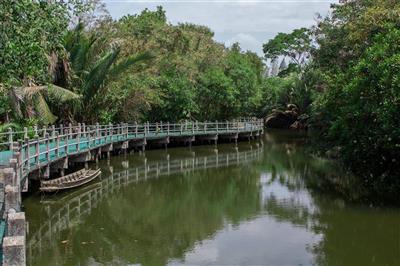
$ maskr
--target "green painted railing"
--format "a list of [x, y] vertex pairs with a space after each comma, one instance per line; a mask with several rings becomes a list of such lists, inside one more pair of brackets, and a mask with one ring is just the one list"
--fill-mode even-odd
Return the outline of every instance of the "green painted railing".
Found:
[[[0, 157], [3, 165], [9, 165], [15, 169], [22, 184], [26, 176], [32, 171], [49, 164], [54, 161], [67, 156], [77, 154], [101, 147], [109, 144], [144, 139], [149, 140], [170, 137], [200, 136], [209, 135], [219, 135], [249, 133], [257, 132], [261, 131], [263, 127], [262, 120], [256, 119], [241, 119], [243, 120], [227, 121], [204, 122], [192, 121], [187, 121], [179, 123], [160, 122], [156, 123], [130, 124], [125, 123], [102, 125], [98, 124], [92, 125], [79, 124], [72, 126], [71, 124], [66, 127], [62, 125], [58, 127], [53, 126], [40, 129], [36, 127], [31, 130], [25, 129], [21, 132], [14, 132], [10, 130], [7, 134], [7, 141], [0, 144], [7, 146], [8, 148], [0, 152]], [[15, 141], [16, 136], [24, 138]]]

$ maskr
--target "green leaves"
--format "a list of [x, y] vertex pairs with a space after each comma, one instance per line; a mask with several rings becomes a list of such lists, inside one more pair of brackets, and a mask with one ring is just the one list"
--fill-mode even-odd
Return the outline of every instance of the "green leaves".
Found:
[[351, 2], [336, 7], [333, 12], [333, 16], [324, 20], [316, 30], [322, 37], [317, 39], [320, 47], [313, 52], [314, 63], [313, 68], [320, 72], [323, 78], [320, 82], [327, 88], [318, 98], [314, 105], [315, 114], [319, 114], [314, 120], [318, 119], [322, 121], [321, 134], [330, 144], [342, 147], [341, 155], [346, 164], [355, 172], [369, 180], [368, 182], [378, 187], [389, 185], [390, 189], [395, 188], [400, 190], [399, 165], [397, 159], [400, 155], [399, 143], [400, 107], [400, 42], [399, 17], [392, 14], [400, 14], [400, 5], [398, 1], [379, 1], [363, 1], [357, 5]]
[[305, 28], [301, 28], [299, 29], [295, 29], [291, 34], [283, 33], [278, 33], [274, 38], [263, 45], [263, 50], [266, 58], [274, 60], [281, 56], [287, 56], [291, 58], [296, 64], [300, 65], [301, 63], [300, 59], [304, 56], [307, 56], [310, 51], [312, 47], [311, 42], [311, 38], [309, 30]]

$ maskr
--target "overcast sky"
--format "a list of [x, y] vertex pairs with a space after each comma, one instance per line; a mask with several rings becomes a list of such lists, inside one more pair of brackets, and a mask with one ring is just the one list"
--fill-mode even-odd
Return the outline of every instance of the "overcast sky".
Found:
[[228, 46], [235, 42], [239, 42], [244, 50], [250, 50], [262, 55], [262, 44], [273, 37], [279, 32], [289, 32], [295, 28], [312, 26], [315, 21], [316, 13], [323, 15], [328, 14], [331, 3], [337, 3], [339, 0], [103, 0], [112, 17], [116, 19], [124, 15], [139, 13], [145, 8], [153, 10], [159, 5], [162, 5], [166, 11], [168, 21], [174, 24], [181, 22], [188, 22], [207, 26], [215, 32], [215, 40], [224, 43]]

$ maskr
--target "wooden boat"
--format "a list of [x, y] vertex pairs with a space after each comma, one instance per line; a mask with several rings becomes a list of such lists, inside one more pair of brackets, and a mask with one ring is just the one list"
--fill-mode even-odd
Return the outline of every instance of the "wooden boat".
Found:
[[40, 191], [47, 192], [52, 192], [60, 190], [68, 189], [77, 187], [85, 184], [91, 181], [100, 175], [101, 173], [100, 169], [94, 170], [88, 169], [83, 169], [68, 175], [58, 178], [51, 180], [41, 181]]

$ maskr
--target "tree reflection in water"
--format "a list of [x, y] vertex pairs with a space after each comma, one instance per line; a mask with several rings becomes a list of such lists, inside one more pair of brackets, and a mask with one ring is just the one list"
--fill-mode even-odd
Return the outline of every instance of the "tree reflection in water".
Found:
[[376, 208], [354, 203], [363, 198], [364, 191], [356, 186], [354, 190], [350, 189], [352, 183], [334, 163], [307, 155], [304, 149], [304, 135], [287, 135], [280, 133], [266, 133], [263, 143], [240, 143], [236, 149], [229, 145], [219, 145], [217, 150], [208, 146], [195, 147], [191, 150], [182, 148], [165, 151], [147, 151], [145, 156], [137, 155], [113, 158], [109, 165], [103, 164], [103, 180], [76, 191], [55, 196], [51, 201], [38, 203], [38, 197], [32, 196], [25, 200], [30, 230], [28, 237], [28, 258], [32, 265], [84, 265], [97, 263], [122, 265], [137, 263], [144, 265], [187, 264], [276, 264], [361, 265], [399, 265], [399, 227], [400, 215], [396, 209]]

